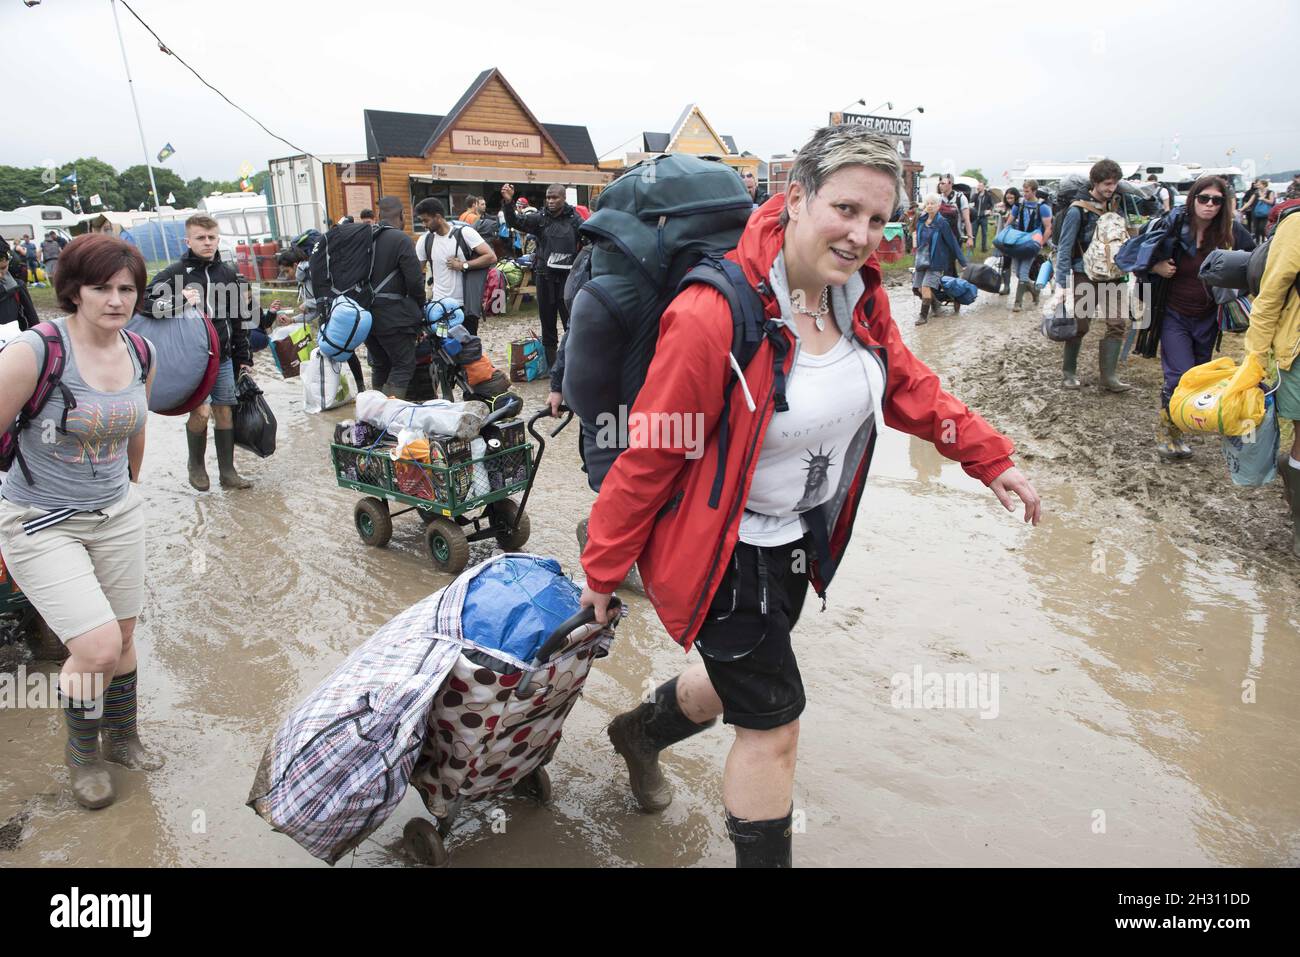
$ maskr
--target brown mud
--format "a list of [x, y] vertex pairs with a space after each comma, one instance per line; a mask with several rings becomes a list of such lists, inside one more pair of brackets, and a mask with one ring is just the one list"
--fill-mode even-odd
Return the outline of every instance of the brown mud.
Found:
[[[904, 336], [956, 392], [1017, 440], [1020, 463], [1044, 495], [1047, 518], [1031, 530], [930, 445], [895, 432], [883, 434], [854, 538], [822, 613], [811, 599], [794, 636], [807, 693], [796, 782], [795, 861], [801, 865], [1279, 865], [1300, 863], [1300, 764], [1294, 730], [1300, 717], [1300, 588], [1280, 549], [1286, 531], [1276, 489], [1239, 493], [1213, 465], [1217, 449], [1200, 445], [1181, 485], [1150, 463], [1155, 380], [1134, 359], [1123, 372], [1144, 390], [1122, 397], [1054, 392], [1059, 352], [1037, 335], [1031, 313], [1012, 316], [995, 296], [915, 330], [915, 299], [902, 287], [890, 292]], [[0, 709], [0, 865], [311, 865], [315, 860], [243, 806], [261, 753], [281, 717], [386, 619], [448, 582], [423, 555], [419, 519], [399, 516], [388, 548], [365, 548], [351, 525], [356, 493], [335, 487], [325, 450], [335, 423], [352, 415], [350, 408], [306, 416], [298, 381], [279, 379], [262, 353], [257, 373], [280, 422], [278, 452], [264, 461], [239, 452], [238, 466], [258, 484], [251, 492], [195, 494], [185, 482], [183, 422], [151, 416], [143, 486], [149, 511], [148, 598], [138, 631], [142, 733], [167, 756], [167, 767], [151, 775], [118, 771], [119, 801], [105, 811], [85, 812], [70, 799], [62, 759], [62, 716], [55, 710]], [[664, 756], [676, 800], [659, 816], [638, 812], [603, 726], [685, 665], [642, 594], [627, 592], [629, 611], [609, 658], [598, 661], [552, 765], [553, 804], [504, 797], [466, 808], [450, 839], [451, 866], [712, 865], [733, 862], [720, 811], [720, 774], [732, 733], [722, 725], [685, 742]], [[581, 475], [573, 427], [550, 443], [529, 507], [533, 532], [528, 547], [580, 575], [574, 529], [594, 498]], [[892, 687], [914, 671], [992, 675], [1000, 682], [996, 717], [969, 709], [901, 707]], [[405, 821], [426, 811], [411, 791], [391, 819], [338, 866], [409, 866], [398, 844]], [[484, 344], [500, 364], [508, 341], [536, 323], [489, 320]], [[1095, 381], [1095, 339], [1090, 337], [1081, 367], [1087, 387]], [[530, 411], [541, 406], [547, 384], [523, 385]]]

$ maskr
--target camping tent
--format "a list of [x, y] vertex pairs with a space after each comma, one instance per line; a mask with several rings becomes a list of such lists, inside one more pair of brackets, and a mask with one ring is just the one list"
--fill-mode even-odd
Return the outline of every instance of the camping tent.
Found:
[[155, 221], [140, 222], [121, 231], [120, 238], [138, 247], [145, 260], [149, 262], [174, 260], [179, 258], [186, 248], [185, 237], [185, 227], [183, 219], [159, 223]]

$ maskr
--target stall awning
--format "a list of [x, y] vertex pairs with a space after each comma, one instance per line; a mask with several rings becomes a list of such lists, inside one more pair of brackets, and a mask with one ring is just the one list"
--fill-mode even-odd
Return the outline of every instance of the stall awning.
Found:
[[421, 182], [449, 181], [478, 182], [546, 183], [556, 182], [565, 185], [605, 186], [613, 179], [613, 173], [559, 169], [549, 169], [446, 164], [433, 166], [431, 174], [411, 174], [410, 179]]

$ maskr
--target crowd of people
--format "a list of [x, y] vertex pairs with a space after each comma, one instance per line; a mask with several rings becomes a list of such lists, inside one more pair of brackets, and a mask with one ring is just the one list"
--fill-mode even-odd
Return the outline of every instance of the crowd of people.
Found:
[[53, 283], [60, 255], [69, 240], [59, 232], [51, 230], [39, 243], [29, 234], [24, 234], [9, 247], [10, 275], [23, 283], [40, 286]]
[[[1033, 178], [1005, 190], [996, 224], [1029, 235], [1041, 252], [999, 253], [1004, 277], [1001, 293], [1007, 294], [1014, 276], [1015, 295], [1009, 310], [1018, 313], [1027, 294], [1037, 306], [1044, 287], [1042, 277], [1050, 270], [1051, 288], [1071, 297], [1077, 334], [1063, 343], [1061, 386], [1068, 390], [1081, 388], [1077, 365], [1085, 338], [1095, 322], [1105, 323], [1098, 345], [1099, 386], [1110, 393], [1128, 393], [1132, 387], [1118, 378], [1118, 365], [1138, 307], [1145, 303], [1148, 329], [1138, 354], [1160, 358], [1162, 374], [1156, 447], [1160, 459], [1171, 462], [1192, 457], [1192, 449], [1169, 413], [1169, 403], [1185, 372], [1210, 361], [1221, 338], [1220, 302], [1199, 275], [1212, 250], [1251, 251], [1278, 229], [1264, 285], [1251, 308], [1245, 349], [1262, 357], [1272, 353], [1278, 369], [1277, 416], [1300, 421], [1300, 372], [1292, 368], [1297, 349], [1295, 324], [1300, 302], [1288, 296], [1296, 271], [1289, 255], [1297, 229], [1278, 218], [1300, 203], [1300, 175], [1295, 176], [1282, 198], [1262, 179], [1255, 180], [1239, 201], [1225, 177], [1202, 175], [1188, 189], [1184, 203], [1152, 173], [1147, 179], [1147, 215], [1142, 235], [1163, 240], [1160, 257], [1131, 275], [1146, 292], [1130, 296], [1128, 275], [1110, 279], [1092, 278], [1084, 263], [1102, 217], [1111, 212], [1125, 213], [1117, 195], [1123, 174], [1119, 164], [1104, 158], [1090, 167], [1087, 194], [1070, 203], [1056, 216]], [[958, 275], [975, 240], [970, 211], [979, 225], [995, 206], [984, 183], [978, 183], [972, 201], [953, 189], [951, 175], [940, 178], [938, 192], [926, 197], [915, 222], [913, 288], [921, 303], [916, 325], [926, 324], [936, 309], [941, 277]], [[1300, 557], [1299, 440], [1280, 469], [1296, 529], [1294, 551]]]
[[[785, 194], [764, 198], [752, 176], [740, 176], [755, 206], [731, 259], [772, 317], [744, 377], [717, 359], [719, 345], [733, 341], [733, 314], [725, 298], [697, 284], [682, 291], [661, 316], [658, 346], [636, 403], [642, 413], [699, 415], [710, 445], [703, 455], [633, 443], [615, 459], [591, 512], [582, 559], [586, 582], [581, 601], [608, 622], [613, 592], [636, 563], [651, 601], [675, 640], [703, 657], [610, 725], [609, 736], [628, 766], [631, 791], [647, 811], [662, 811], [672, 797], [658, 760], [662, 751], [722, 720], [736, 730], [720, 791], [739, 866], [790, 866], [793, 778], [805, 694], [791, 635], [811, 587], [823, 600], [853, 531], [878, 431], [886, 425], [925, 439], [990, 489], [1001, 505], [1036, 526], [1043, 506], [1029, 479], [1013, 465], [1013, 443], [941, 386], [938, 377], [905, 346], [873, 255], [902, 198], [902, 164], [891, 142], [858, 126], [819, 129], [798, 153]], [[0, 354], [0, 420], [15, 423], [16, 463], [0, 488], [0, 544], [8, 569], [70, 653], [59, 680], [67, 731], [65, 753], [75, 798], [89, 809], [111, 804], [116, 788], [105, 762], [143, 770], [161, 765], [137, 732], [135, 626], [143, 604], [146, 537], [139, 493], [154, 350], [124, 327], [137, 310], [161, 317], [199, 307], [218, 330], [221, 367], [211, 394], [186, 422], [189, 482], [199, 491], [210, 488], [204, 463], [209, 419], [213, 420], [221, 488], [249, 488], [235, 467], [231, 417], [237, 379], [252, 371], [247, 284], [220, 255], [218, 223], [201, 213], [187, 220], [185, 255], [150, 279], [138, 249], [108, 235], [81, 236], [53, 255], [60, 317], [49, 332], [30, 328]], [[407, 233], [403, 202], [384, 196], [373, 215], [347, 227], [373, 230], [372, 325], [366, 343], [376, 390], [404, 398], [416, 373], [416, 344], [427, 299], [456, 297], [477, 329], [473, 275], [494, 265], [499, 227], [530, 236], [547, 363], [554, 363], [569, 316], [563, 286], [580, 248], [582, 218], [558, 184], [548, 187], [542, 208], [517, 205], [514, 185], [505, 184], [494, 229], [482, 197], [471, 197], [456, 219], [438, 198], [420, 200], [413, 211], [427, 231], [416, 241]], [[1055, 217], [1033, 179], [1006, 193], [1000, 221], [1054, 245], [1053, 265], [1074, 295], [1079, 333], [1063, 345], [1062, 386], [1079, 389], [1078, 358], [1093, 321], [1103, 322], [1098, 359], [1102, 389], [1125, 393], [1116, 368], [1130, 316], [1112, 307], [1111, 283], [1089, 278], [1083, 261], [1101, 216], [1112, 209], [1121, 174], [1116, 163], [1103, 159], [1090, 169], [1088, 196]], [[1209, 357], [1214, 308], [1195, 276], [1210, 249], [1252, 247], [1255, 217], [1272, 194], [1260, 190], [1240, 223], [1224, 180], [1203, 176], [1181, 208], [1164, 207], [1174, 251], [1151, 267], [1152, 281], [1168, 284], [1159, 325], [1165, 376], [1164, 405], [1181, 372]], [[921, 301], [918, 324], [929, 321], [942, 283], [986, 238], [994, 200], [982, 183], [968, 199], [946, 175], [916, 215], [914, 288]], [[1279, 226], [1245, 346], [1278, 358], [1278, 415], [1300, 420], [1300, 297], [1290, 296], [1300, 258], [1300, 216]], [[50, 442], [27, 411], [52, 353], [65, 357], [61, 380], [39, 416], [57, 424]], [[1017, 285], [1012, 311], [1040, 295], [1031, 256], [1007, 263]], [[1300, 436], [1283, 473], [1300, 527]], [[553, 379], [552, 412], [558, 412], [561, 384]], [[302, 274], [307, 256], [285, 259]], [[1171, 455], [1185, 454], [1170, 432]]]

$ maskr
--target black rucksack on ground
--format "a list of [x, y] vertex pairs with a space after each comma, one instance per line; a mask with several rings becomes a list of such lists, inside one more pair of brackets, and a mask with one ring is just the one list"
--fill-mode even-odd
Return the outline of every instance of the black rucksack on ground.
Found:
[[[1300, 210], [1300, 202], [1283, 210], [1267, 234], [1267, 238], [1251, 252], [1247, 265], [1247, 276], [1248, 290], [1250, 294], [1258, 297], [1273, 237], [1283, 221]], [[1291, 289], [1300, 289], [1300, 275], [1296, 275]]]
[[315, 244], [309, 263], [312, 292], [324, 322], [335, 302], [344, 298], [351, 299], [364, 309], [371, 310], [375, 299], [401, 299], [400, 295], [383, 291], [399, 272], [395, 269], [372, 285], [375, 240], [381, 231], [392, 228], [386, 225], [373, 225], [362, 223], [348, 223], [333, 227]]
[[[723, 400], [729, 403], [737, 369], [744, 369], [766, 335], [776, 346], [774, 361], [780, 369], [787, 348], [778, 323], [766, 319], [759, 293], [749, 285], [738, 265], [722, 257], [737, 244], [754, 204], [736, 173], [722, 162], [683, 154], [669, 154], [641, 162], [621, 175], [599, 197], [597, 209], [580, 229], [592, 246], [578, 258], [565, 286], [573, 301], [565, 348], [565, 369], [582, 372], [564, 376], [563, 397], [582, 421], [582, 449], [590, 486], [596, 491], [623, 446], [597, 443], [597, 433], [610, 414], [619, 422], [619, 407], [630, 409], [641, 387], [656, 348], [661, 314], [684, 285], [699, 282], [713, 286], [727, 298], [733, 315], [732, 375]], [[728, 406], [722, 414], [720, 466], [726, 459]], [[778, 409], [784, 408], [784, 378], [777, 380]]]

